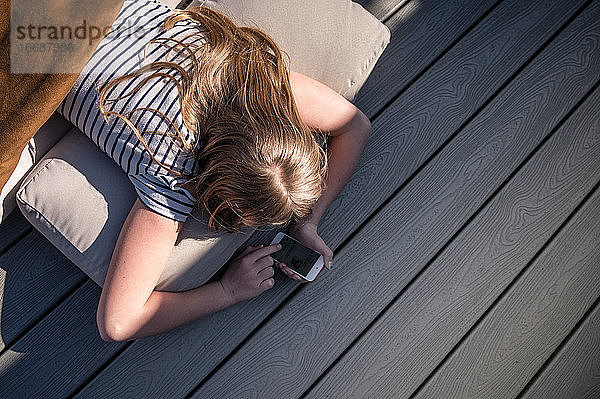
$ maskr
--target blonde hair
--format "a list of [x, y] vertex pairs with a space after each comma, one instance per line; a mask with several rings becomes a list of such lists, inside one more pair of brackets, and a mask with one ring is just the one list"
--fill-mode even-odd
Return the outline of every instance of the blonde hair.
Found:
[[[157, 61], [143, 66], [136, 71], [108, 82], [99, 92], [99, 108], [105, 119], [111, 114], [118, 116], [131, 128], [155, 161], [170, 172], [185, 177], [192, 187], [190, 191], [199, 204], [209, 213], [209, 227], [218, 232], [218, 224], [230, 232], [238, 232], [242, 226], [281, 225], [307, 216], [324, 189], [327, 170], [326, 150], [321, 147], [326, 141], [321, 131], [313, 131], [301, 120], [293, 97], [289, 79], [289, 71], [282, 54], [289, 55], [279, 48], [273, 39], [260, 29], [238, 25], [221, 12], [202, 6], [174, 11], [165, 21], [163, 26], [166, 32], [178, 21], [189, 20], [198, 22], [198, 32], [185, 37], [205, 34], [206, 45], [198, 46], [171, 38], [161, 40], [177, 42], [170, 51], [180, 46], [190, 59], [193, 67], [188, 70], [175, 62]], [[198, 176], [190, 176], [171, 169], [154, 158], [140, 133], [126, 116], [104, 109], [104, 101], [115, 101], [135, 92], [152, 77], [164, 77], [173, 81], [177, 86], [182, 117], [186, 128], [197, 141], [196, 147], [186, 141], [182, 134], [164, 114], [157, 110], [176, 129], [176, 134], [165, 133], [168, 137], [179, 139], [188, 153], [198, 160], [203, 169]], [[107, 90], [122, 81], [164, 67], [172, 68], [182, 76], [181, 83], [168, 73], [155, 72], [140, 83], [127, 95], [114, 99], [106, 99]]]

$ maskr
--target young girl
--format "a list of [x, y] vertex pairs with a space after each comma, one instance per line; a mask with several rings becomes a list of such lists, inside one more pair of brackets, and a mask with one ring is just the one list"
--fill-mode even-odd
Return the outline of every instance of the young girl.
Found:
[[[328, 269], [332, 264], [332, 252], [317, 233], [317, 223], [351, 176], [370, 132], [369, 119], [353, 105], [328, 87], [302, 74], [289, 70], [276, 43], [261, 30], [239, 26], [223, 14], [204, 7], [175, 10], [148, 0], [126, 0], [119, 15], [58, 110], [88, 136], [127, 173], [139, 197], [134, 204], [121, 230], [107, 273], [98, 307], [97, 320], [101, 337], [108, 341], [131, 340], [164, 332], [258, 295], [273, 286], [274, 265], [292, 278], [296, 278], [285, 265], [275, 262], [270, 255], [279, 249], [278, 245], [246, 248], [230, 265], [220, 280], [185, 292], [163, 292], [154, 290], [183, 223], [195, 206], [207, 214], [210, 228], [236, 233], [244, 226], [284, 225], [292, 221], [288, 234], [323, 254]], [[318, 143], [319, 131], [333, 137], [326, 154]], [[146, 51], [152, 43], [158, 44], [151, 52]]]

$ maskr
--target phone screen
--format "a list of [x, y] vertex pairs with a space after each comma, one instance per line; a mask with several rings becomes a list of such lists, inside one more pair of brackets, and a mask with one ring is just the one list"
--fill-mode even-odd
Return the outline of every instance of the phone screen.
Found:
[[303, 245], [287, 236], [283, 236], [280, 242], [283, 247], [279, 250], [270, 255], [278, 261], [281, 262], [301, 275], [306, 277], [314, 265], [321, 255], [317, 252]]

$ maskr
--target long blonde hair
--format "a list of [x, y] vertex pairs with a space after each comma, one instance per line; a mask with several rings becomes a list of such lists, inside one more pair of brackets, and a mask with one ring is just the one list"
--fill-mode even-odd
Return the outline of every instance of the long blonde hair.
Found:
[[[170, 172], [185, 177], [192, 195], [209, 215], [209, 227], [217, 232], [219, 224], [230, 232], [238, 232], [242, 226], [281, 225], [307, 216], [324, 189], [327, 170], [326, 150], [322, 146], [326, 141], [322, 131], [313, 131], [301, 120], [293, 97], [289, 79], [289, 68], [284, 61], [283, 54], [289, 57], [268, 34], [257, 28], [239, 26], [223, 13], [202, 6], [174, 11], [165, 21], [163, 27], [166, 32], [178, 21], [189, 20], [198, 22], [199, 32], [186, 37], [204, 34], [206, 45], [194, 46], [172, 38], [176, 43], [171, 50], [181, 46], [191, 61], [192, 67], [187, 70], [177, 63], [166, 61], [156, 61], [143, 66], [134, 72], [111, 80], [98, 93], [99, 108], [105, 119], [111, 114], [118, 116], [131, 128], [155, 161]], [[163, 77], [173, 80], [177, 86], [183, 121], [188, 130], [197, 140], [198, 145], [191, 145], [166, 116], [156, 109], [176, 130], [176, 134], [166, 133], [172, 139], [179, 139], [188, 153], [200, 162], [203, 169], [198, 176], [190, 176], [174, 170], [163, 164], [154, 157], [134, 124], [119, 113], [105, 110], [104, 102], [117, 100], [132, 94], [153, 77]], [[168, 73], [156, 71], [125, 96], [106, 100], [107, 90], [122, 81], [164, 67], [172, 68], [182, 76], [181, 83]]]

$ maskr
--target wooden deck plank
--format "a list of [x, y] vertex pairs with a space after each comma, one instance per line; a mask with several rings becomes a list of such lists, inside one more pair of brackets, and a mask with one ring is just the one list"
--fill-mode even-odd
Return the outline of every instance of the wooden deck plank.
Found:
[[[523, 399], [536, 399], [543, 398], [562, 399], [583, 398], [592, 399], [600, 397], [600, 307], [597, 302], [596, 305], [580, 326], [562, 349], [521, 397]], [[598, 213], [592, 217], [597, 219]], [[597, 258], [596, 265], [600, 263]]]
[[[495, 200], [471, 224], [419, 278], [353, 346], [329, 371], [307, 397], [314, 398], [326, 397], [333, 392], [343, 397], [409, 397], [485, 311], [498, 295], [542, 245], [595, 181], [599, 180], [600, 136], [597, 123], [600, 94], [599, 89], [545, 145]], [[590, 42], [585, 40], [573, 46], [573, 51], [579, 51]], [[596, 23], [596, 34], [598, 29], [597, 9], [587, 23]], [[360, 363], [360, 370], [352, 371]], [[589, 174], [586, 180], [581, 174]]]
[[[498, 0], [466, 0], [459, 2], [450, 2], [434, 0], [414, 0], [409, 2], [395, 13], [386, 22], [392, 33], [390, 42], [378, 61], [371, 74], [353, 101], [370, 119], [387, 104], [437, 58], [472, 25], [478, 21]], [[370, 93], [377, 93], [376, 97]]]
[[[589, 13], [575, 23], [563, 39], [541, 57], [514, 85], [495, 102], [440, 154], [421, 174], [422, 178], [412, 182], [360, 231], [338, 256], [339, 267], [334, 276], [327, 274], [316, 284], [306, 286], [259, 329], [196, 393], [195, 398], [223, 395], [222, 387], [228, 386], [227, 397], [298, 397], [364, 329], [369, 323], [405, 286], [482, 203], [508, 176], [536, 145], [573, 106], [598, 75], [599, 54], [594, 46], [595, 27]], [[534, 157], [544, 163], [544, 155], [565, 156], [572, 162], [572, 167], [561, 165], [564, 169], [545, 192], [553, 191], [563, 202], [546, 198], [548, 213], [541, 211], [531, 217], [535, 223], [522, 230], [535, 235], [527, 244], [540, 247], [600, 177], [596, 162], [600, 154], [600, 146], [593, 146], [582, 160], [563, 151], [570, 146], [563, 139], [567, 134], [561, 129], [561, 135], [549, 142], [559, 144]], [[395, 365], [402, 369], [401, 387], [374, 397], [404, 397], [424, 379], [423, 368], [434, 369], [437, 356], [445, 354], [439, 345], [450, 343], [445, 336], [446, 325], [437, 325], [438, 330], [431, 334], [433, 353], [419, 354], [418, 358], [402, 360], [411, 366]], [[345, 386], [359, 389], [366, 376], [376, 373], [377, 367], [354, 374], [351, 370], [370, 357], [363, 354], [346, 363], [341, 371], [328, 374], [337, 386], [310, 396], [315, 398], [352, 396]], [[538, 186], [546, 184], [538, 172], [541, 168], [552, 177], [553, 169], [533, 163], [513, 186], [517, 197], [529, 194], [536, 198]], [[424, 325], [410, 325], [410, 319], [432, 317], [449, 303], [445, 300], [404, 320], [408, 327], [400, 334], [403, 339], [412, 334], [422, 335]], [[434, 288], [450, 295], [444, 286], [451, 281], [446, 271], [451, 265], [445, 264], [428, 268], [426, 272], [445, 276]], [[490, 232], [469, 228], [472, 233], [463, 243], [477, 243], [480, 238], [492, 236]], [[436, 292], [426, 292], [412, 300], [425, 308]], [[501, 196], [496, 202], [502, 215], [510, 214], [510, 195], [507, 203]], [[462, 257], [447, 256], [453, 261], [462, 266]], [[482, 219], [484, 228], [495, 230], [488, 220]], [[410, 341], [410, 349], [421, 348], [421, 343]], [[494, 293], [493, 286], [481, 291]], [[562, 181], [563, 173], [573, 180]], [[480, 292], [481, 301], [490, 300]], [[383, 342], [371, 334], [371, 340]]]
[[[165, 369], [161, 378], [169, 380], [169, 379], [173, 378], [173, 373], [177, 373], [177, 371], [170, 368], [176, 362], [172, 359], [176, 359], [180, 356], [186, 356], [188, 351], [190, 350], [198, 349], [200, 346], [190, 346], [188, 341], [199, 338], [201, 339], [202, 336], [188, 334], [187, 332], [178, 336], [185, 342], [178, 342], [179, 346], [172, 345], [164, 350], [163, 352], [158, 353], [156, 350], [158, 345], [160, 345], [160, 341], [158, 339], [151, 347], [155, 349], [150, 355], [155, 357], [146, 361], [149, 362], [164, 362], [163, 366]], [[222, 324], [216, 328], [213, 328], [212, 322], [202, 323], [191, 328], [206, 328], [213, 329], [205, 334], [211, 335], [228, 333], [227, 329], [233, 329], [240, 328], [235, 323], [245, 319], [241, 316], [237, 318], [221, 319]], [[144, 396], [144, 392], [147, 394], [152, 395], [152, 386], [156, 383], [161, 383], [158, 381], [152, 381], [155, 375], [149, 374], [148, 380], [143, 380], [136, 383], [129, 384], [127, 387], [133, 390], [125, 391], [132, 395]], [[85, 357], [89, 355], [91, 356], [95, 353], [95, 349], [86, 351], [81, 347], [82, 352], [72, 352], [71, 355], [62, 357], [61, 361], [65, 362], [69, 361], [69, 356]], [[213, 349], [201, 347], [204, 352], [201, 353], [199, 358], [193, 360], [207, 361], [202, 356], [210, 357], [211, 352]], [[40, 362], [47, 365], [51, 364], [51, 359], [47, 356], [37, 355]], [[80, 333], [75, 333], [72, 337], [72, 339], [77, 339], [77, 337], [85, 337], [87, 332], [91, 332], [91, 329]], [[57, 382], [61, 378], [67, 378], [69, 373], [60, 372], [53, 377], [58, 377]], [[191, 361], [185, 365], [187, 368], [191, 368], [191, 372], [195, 371], [194, 368], [198, 366]], [[106, 346], [107, 352], [113, 354], [118, 351], [120, 347], [116, 349], [110, 346]], [[135, 353], [144, 357], [144, 347], [141, 345]], [[77, 319], [72, 320], [71, 322], [77, 324], [86, 318], [81, 315], [79, 315]], [[86, 376], [93, 369], [87, 365], [86, 365]], [[59, 326], [64, 325], [57, 320], [62, 320], [58, 318], [55, 321], [55, 326]], [[248, 308], [241, 307], [237, 310], [240, 312], [248, 311]], [[133, 367], [137, 367], [139, 364], [134, 361], [128, 366]], [[137, 378], [144, 378], [142, 369], [137, 376]], [[115, 387], [116, 393], [126, 396], [119, 392], [121, 387]], [[131, 374], [131, 371], [126, 368], [120, 371]], [[90, 302], [94, 302], [91, 296], [86, 296]], [[67, 341], [61, 339], [61, 345], [65, 345]], [[99, 342], [93, 342], [92, 347], [98, 343], [103, 344], [101, 341]], [[96, 363], [99, 365], [105, 360], [101, 360]], [[146, 383], [150, 391], [144, 391], [146, 388]], [[89, 338], [90, 340], [99, 338], [93, 338], [90, 334]], [[170, 391], [165, 390], [166, 394], [170, 394]], [[334, 221], [331, 221], [331, 226], [334, 226]], [[204, 345], [210, 345], [212, 342], [208, 342]], [[70, 386], [72, 387], [76, 386], [76, 382]], [[469, 104], [466, 100], [461, 102]], [[248, 330], [249, 332], [253, 326], [250, 326]], [[223, 330], [219, 330], [218, 328], [223, 328]], [[96, 360], [88, 359], [90, 361], [94, 361]], [[69, 370], [74, 372], [78, 370]], [[31, 339], [32, 335], [27, 338]], [[75, 302], [69, 301], [71, 304]], [[73, 305], [69, 305], [74, 309]], [[280, 283], [278, 279], [278, 286]], [[172, 343], [176, 341], [169, 341]], [[290, 292], [286, 292], [287, 295]], [[283, 299], [277, 299], [280, 301]], [[82, 377], [86, 379], [88, 377]], [[63, 392], [69, 392], [68, 390]], [[178, 352], [175, 350], [179, 349]]]
[[[230, 343], [226, 344], [222, 336], [227, 330], [220, 330], [215, 318], [210, 318], [196, 326], [193, 330], [208, 331], [202, 334], [196, 332], [194, 337], [188, 337], [190, 330], [186, 329], [174, 334], [171, 339], [159, 338], [135, 343], [122, 354], [87, 387], [82, 392], [82, 396], [110, 396], [119, 395], [119, 391], [103, 381], [119, 381], [118, 387], [124, 387], [123, 392], [131, 391], [161, 393], [184, 392], [194, 386], [189, 383], [183, 384], [171, 374], [197, 380], [207, 373], [255, 326], [265, 317], [267, 310], [275, 307], [272, 303], [279, 303], [284, 296], [278, 296], [274, 301], [271, 297], [270, 302], [262, 302], [253, 308], [265, 308], [263, 315], [256, 315], [256, 310], [252, 311], [253, 307], [237, 309], [231, 312], [230, 318], [220, 318], [220, 323], [232, 324], [238, 314], [246, 314], [249, 320], [242, 323], [245, 327], [237, 336], [226, 338]], [[534, 29], [530, 20], [527, 26], [517, 19], [516, 26], [528, 33], [525, 37], [532, 37], [531, 41], [522, 41], [510, 36], [506, 39], [506, 53], [493, 52], [492, 63], [486, 65], [478, 76], [489, 74], [486, 78], [479, 78], [471, 90], [481, 92], [481, 88], [476, 87], [477, 82], [488, 89], [487, 94], [491, 95], [494, 89], [500, 86], [506, 78], [520, 66], [551, 33], [546, 31], [549, 27], [558, 27], [568, 16], [571, 9], [563, 5], [563, 9], [558, 12], [543, 7], [538, 12], [539, 22]], [[191, 348], [188, 355], [183, 355], [175, 373], [173, 373], [174, 364], [164, 362], [166, 358], [173, 358], [172, 352], [181, 352], [179, 343], [182, 339], [202, 343], [202, 350], [198, 347]], [[136, 378], [127, 379], [123, 371], [132, 368], [147, 376], [154, 375], [152, 379], [144, 380], [143, 387]], [[367, 154], [377, 159], [382, 151], [390, 147], [390, 143], [380, 139], [377, 149]], [[464, 62], [466, 45], [454, 57], [455, 62]], [[322, 220], [327, 227], [339, 225], [339, 220], [330, 218]], [[321, 227], [327, 243], [327, 235], [340, 233], [329, 228]], [[347, 213], [352, 213], [352, 201], [348, 201], [344, 204]], [[495, 28], [506, 25], [507, 21], [497, 18]], [[461, 93], [470, 91], [462, 86], [454, 89]], [[439, 137], [437, 128], [429, 132], [431, 136]], [[447, 101], [455, 103], [459, 107], [460, 101], [449, 97]], [[356, 190], [356, 196], [365, 196], [361, 188]], [[497, 38], [507, 34], [496, 33], [494, 46], [497, 46]], [[462, 111], [462, 118], [466, 119], [469, 115], [466, 109]], [[445, 67], [449, 73], [456, 73], [456, 68]], [[218, 347], [209, 345], [216, 340], [220, 343]], [[390, 178], [384, 172], [380, 171], [380, 177]], [[486, 54], [485, 49], [475, 53], [482, 57], [481, 53]], [[428, 101], [440, 101], [433, 95]], [[332, 241], [340, 243], [344, 236]], [[345, 214], [344, 219], [352, 219], [355, 223], [357, 218], [349, 218]], [[463, 121], [453, 121], [458, 127]], [[359, 212], [365, 207], [357, 206]], [[448, 74], [444, 74], [443, 78], [448, 79]], [[493, 70], [498, 70], [497, 74], [492, 74]], [[381, 187], [381, 182], [373, 185]], [[150, 360], [145, 360], [150, 352]], [[471, 57], [466, 57], [471, 64]], [[394, 170], [393, 166], [385, 169]], [[192, 369], [188, 364], [195, 364]], [[292, 286], [285, 294], [291, 292]], [[424, 97], [422, 92], [417, 95]], [[428, 85], [426, 91], [432, 88]], [[414, 143], [417, 148], [421, 145]], [[480, 32], [479, 36], [486, 36]]]
[[[420, 390], [414, 399], [453, 398], [515, 398], [597, 299], [600, 295], [600, 225], [597, 219], [600, 214], [600, 189], [594, 194], [544, 251], [508, 290], [492, 309]], [[583, 126], [595, 124], [594, 135], [587, 135], [590, 140], [600, 141], [600, 112], [592, 111]], [[600, 108], [600, 100], [595, 105], [596, 109]], [[553, 394], [545, 397], [555, 398]]]
[[[37, 324], [32, 331], [19, 340], [0, 356], [0, 372], [2, 379], [0, 386], [0, 397], [5, 399], [40, 398], [64, 398], [77, 387], [80, 381], [67, 378], [72, 373], [79, 375], [91, 375], [96, 369], [96, 362], [89, 361], [93, 358], [106, 361], [113, 353], [107, 350], [109, 346], [113, 347], [124, 344], [109, 344], [99, 338], [96, 323], [96, 306], [102, 289], [89, 279], [77, 291], [58, 306], [52, 313]], [[55, 378], [58, 374], [63, 378]]]
[[[572, 2], [563, 0], [559, 2], [550, 1], [532, 2], [512, 1], [503, 3], [473, 31], [452, 49], [447, 54], [377, 118], [373, 122], [373, 131], [357, 169], [346, 186], [331, 205], [327, 215], [334, 221], [344, 220], [344, 229], [335, 228], [337, 224], [322, 226], [323, 231], [329, 231], [333, 242], [338, 242], [337, 236], [345, 234], [345, 229], [356, 230], [365, 218], [353, 216], [361, 213], [370, 214], [397, 190], [403, 183], [483, 106], [502, 86], [551, 36], [585, 1]], [[371, 97], [379, 97], [378, 91], [371, 91]]]
[[59, 303], [63, 296], [84, 280], [86, 276], [36, 230], [33, 230], [0, 257], [0, 313], [1, 327], [0, 354], [6, 346], [10, 346], [19, 335], [29, 328], [43, 315]]
[[19, 209], [14, 209], [0, 225], [0, 255], [7, 251], [20, 237], [32, 229], [31, 225], [22, 214]]

